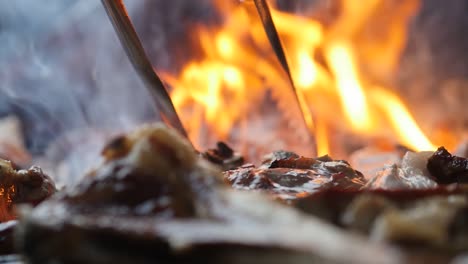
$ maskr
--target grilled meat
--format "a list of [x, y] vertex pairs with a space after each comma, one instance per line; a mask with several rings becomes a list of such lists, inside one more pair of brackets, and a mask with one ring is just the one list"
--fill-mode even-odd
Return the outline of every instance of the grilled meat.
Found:
[[41, 169], [37, 167], [32, 167], [27, 170], [15, 170], [10, 162], [5, 160], [0, 160], [0, 254], [7, 254], [13, 252], [13, 229], [15, 228], [17, 215], [16, 209], [17, 205], [26, 204], [34, 206], [54, 194], [56, 190], [53, 182], [50, 177], [43, 173]]
[[36, 205], [53, 194], [56, 190], [53, 182], [50, 177], [43, 173], [41, 169], [37, 167], [32, 167], [27, 170], [15, 170], [9, 161], [4, 160], [0, 160], [0, 222], [4, 222], [16, 219], [15, 205], [20, 204], [27, 204]]
[[236, 189], [245, 190], [261, 190], [274, 195], [279, 198], [285, 200], [293, 200], [321, 190], [333, 188], [344, 190], [358, 190], [364, 186], [365, 180], [361, 173], [352, 169], [347, 162], [340, 160], [334, 160], [327, 156], [316, 159], [311, 158], [301, 157], [294, 153], [290, 152], [279, 151], [268, 155], [262, 164], [257, 168], [253, 165], [245, 165], [237, 169], [224, 172], [224, 179]]
[[215, 149], [209, 149], [201, 154], [203, 157], [214, 164], [218, 165], [223, 171], [237, 168], [243, 165], [244, 159], [240, 154], [236, 153], [226, 144], [222, 142], [218, 142]]
[[67, 263], [183, 263], [201, 261], [208, 263], [226, 262], [231, 263], [302, 263], [312, 261], [371, 263], [378, 257], [382, 263], [399, 263], [402, 256], [392, 248], [382, 243], [369, 243], [363, 237], [340, 232], [338, 228], [274, 201], [261, 194], [235, 191], [223, 184], [221, 172], [196, 154], [185, 141], [172, 131], [160, 126], [150, 126], [130, 135], [119, 138], [109, 144], [104, 153], [106, 160], [102, 166], [93, 172], [77, 187], [42, 203], [22, 219], [17, 233], [19, 238], [18, 244], [28, 260], [35, 263], [62, 262]]
[[[468, 235], [464, 223], [468, 213], [467, 193], [463, 186], [425, 185], [414, 184], [415, 189], [369, 188], [361, 174], [344, 162], [325, 157], [314, 159], [302, 157], [290, 152], [274, 152], [258, 167], [247, 165], [222, 173], [220, 169], [199, 155], [176, 133], [162, 126], [147, 126], [132, 134], [115, 139], [103, 151], [105, 162], [77, 186], [40, 204], [21, 219], [17, 233], [19, 246], [28, 261], [36, 263], [182, 263], [202, 261], [208, 263], [307, 263], [315, 261], [333, 263], [408, 263], [447, 262], [456, 254], [468, 249]], [[433, 179], [426, 175], [420, 155], [411, 166], [401, 165], [402, 176], [410, 179], [412, 171], [426, 182]], [[215, 154], [222, 159], [228, 156], [228, 152]], [[238, 191], [234, 189], [264, 190], [255, 192]], [[235, 187], [231, 188], [223, 183], [223, 179]], [[398, 248], [391, 246], [387, 242], [398, 244]]]
[[437, 182], [442, 184], [457, 183], [468, 183], [468, 159], [451, 155], [444, 147], [440, 147], [428, 160], [427, 167], [430, 173], [436, 178]]

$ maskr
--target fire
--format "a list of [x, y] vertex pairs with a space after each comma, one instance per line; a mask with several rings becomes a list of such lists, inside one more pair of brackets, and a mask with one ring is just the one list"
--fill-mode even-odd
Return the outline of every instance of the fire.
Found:
[[352, 54], [349, 48], [346, 44], [337, 43], [330, 47], [327, 56], [333, 72], [336, 77], [336, 83], [339, 95], [347, 117], [353, 128], [360, 131], [366, 131], [371, 129], [371, 122], [365, 93], [358, 79], [358, 75], [356, 72], [356, 66], [352, 57]]
[[[326, 23], [310, 16], [302, 16], [285, 12], [273, 7], [272, 15], [285, 48], [296, 88], [299, 89], [299, 98], [302, 103], [301, 107], [308, 107], [314, 115], [314, 134], [317, 146], [317, 154], [321, 155], [334, 152], [331, 142], [331, 130], [340, 130], [370, 136], [387, 137], [390, 141], [401, 143], [415, 150], [430, 150], [436, 148], [425, 135], [403, 102], [389, 87], [402, 50], [406, 41], [406, 27], [410, 18], [417, 12], [419, 5], [417, 0], [401, 1], [367, 0], [363, 1], [341, 0], [338, 13], [330, 22]], [[277, 93], [289, 84], [276, 61], [259, 21], [248, 2], [244, 2], [219, 11], [225, 16], [225, 23], [218, 28], [200, 27], [196, 32], [205, 57], [187, 63], [177, 77], [166, 75], [166, 79], [173, 89], [171, 95], [193, 142], [204, 150], [207, 137], [230, 142], [235, 138], [239, 139], [238, 133], [259, 126], [248, 121], [253, 116], [264, 114], [268, 108], [265, 104], [266, 95], [270, 92], [278, 103], [280, 112], [287, 112], [288, 101]], [[255, 140], [261, 141], [264, 136], [259, 135]], [[312, 117], [306, 117], [308, 122], [312, 122]]]
[[437, 148], [428, 140], [415, 121], [401, 100], [395, 95], [382, 88], [376, 88], [371, 91], [371, 96], [375, 102], [379, 102], [383, 112], [388, 118], [399, 138], [401, 142], [412, 149], [425, 150], [433, 150]]

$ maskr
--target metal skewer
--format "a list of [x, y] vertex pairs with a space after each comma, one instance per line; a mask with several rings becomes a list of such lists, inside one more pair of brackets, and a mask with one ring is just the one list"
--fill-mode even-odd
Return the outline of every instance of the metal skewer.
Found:
[[163, 83], [154, 70], [152, 65], [146, 54], [139, 38], [132, 24], [122, 0], [103, 0], [101, 1], [112, 24], [126, 53], [134, 68], [150, 93], [153, 97], [155, 102], [159, 109], [161, 117], [164, 123], [174, 128], [185, 137], [189, 140], [188, 135], [182, 124], [169, 95]]
[[271, 14], [270, 9], [266, 0], [253, 0], [255, 4], [258, 13], [266, 34], [271, 45], [283, 69], [286, 73], [291, 87], [293, 91], [296, 101], [300, 109], [302, 115], [302, 119], [306, 126], [309, 131], [311, 137], [315, 134], [314, 129], [314, 124], [312, 114], [309, 109], [302, 94], [295, 86], [290, 70], [284, 50], [274, 23]]

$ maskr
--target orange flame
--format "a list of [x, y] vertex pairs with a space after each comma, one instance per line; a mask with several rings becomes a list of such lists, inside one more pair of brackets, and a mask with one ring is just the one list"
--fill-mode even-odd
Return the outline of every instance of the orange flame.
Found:
[[379, 102], [379, 106], [381, 107], [399, 138], [401, 142], [412, 149], [423, 151], [424, 150], [433, 150], [438, 148], [428, 140], [415, 121], [401, 100], [394, 94], [382, 88], [376, 88], [371, 91], [370, 94], [372, 98], [375, 102]]
[[371, 120], [369, 116], [369, 112], [365, 93], [358, 79], [357, 69], [350, 49], [346, 44], [340, 43], [336, 43], [330, 47], [327, 56], [330, 62], [330, 66], [335, 76], [340, 98], [345, 110], [345, 114], [354, 129], [364, 132], [371, 129]]
[[[325, 23], [315, 19], [284, 12], [273, 7], [272, 15], [286, 50], [295, 84], [299, 90], [300, 107], [308, 107], [315, 115], [315, 135], [318, 155], [334, 152], [330, 145], [330, 128], [361, 134], [365, 136], [387, 136], [415, 150], [431, 150], [436, 148], [425, 135], [400, 98], [384, 86], [390, 83], [406, 40], [406, 24], [419, 8], [419, 0], [399, 1], [367, 0], [361, 1], [341, 0], [338, 13], [331, 22]], [[234, 130], [258, 128], [258, 124], [246, 123], [246, 116], [260, 115], [266, 111], [264, 104], [267, 92], [271, 90], [280, 107], [280, 112], [287, 112], [288, 102], [280, 102], [286, 99], [274, 92], [289, 84], [278, 66], [260, 23], [246, 5], [233, 5], [228, 12], [222, 10], [227, 20], [221, 28], [202, 27], [197, 32], [205, 57], [201, 60], [188, 62], [177, 77], [166, 76], [166, 80], [173, 86], [171, 95], [191, 138], [200, 149], [209, 147], [203, 143], [207, 137], [230, 141], [235, 137]], [[253, 141], [264, 141], [269, 131], [265, 131]], [[311, 117], [305, 118], [312, 123]]]

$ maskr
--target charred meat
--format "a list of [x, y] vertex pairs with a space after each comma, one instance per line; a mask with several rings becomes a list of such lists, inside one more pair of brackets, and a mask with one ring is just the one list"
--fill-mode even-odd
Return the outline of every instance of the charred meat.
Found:
[[428, 160], [427, 167], [431, 174], [436, 178], [438, 182], [442, 184], [457, 183], [468, 183], [468, 159], [451, 155], [444, 147], [440, 147]]
[[364, 186], [365, 180], [361, 173], [352, 169], [347, 162], [340, 160], [334, 160], [327, 156], [315, 159], [303, 157], [291, 152], [278, 151], [266, 156], [265, 160], [258, 168], [253, 165], [245, 165], [237, 169], [224, 172], [224, 177], [226, 181], [236, 189], [245, 190], [261, 190], [276, 195], [278, 198], [286, 200], [293, 200], [321, 190], [333, 188], [344, 190], [358, 190]]
[[[414, 162], [398, 167], [400, 171], [386, 180], [374, 182], [373, 187], [366, 186], [366, 180], [346, 162], [325, 157], [314, 159], [283, 151], [271, 153], [259, 167], [247, 164], [233, 170], [221, 172], [222, 166], [214, 166], [213, 161], [195, 152], [192, 147], [175, 132], [162, 126], [146, 126], [131, 134], [114, 139], [103, 151], [104, 163], [90, 174], [77, 186], [40, 204], [21, 219], [17, 233], [19, 247], [28, 261], [36, 263], [181, 263], [193, 262], [218, 263], [307, 263], [315, 261], [321, 263], [388, 263], [424, 263], [428, 260], [445, 263], [458, 253], [468, 250], [468, 233], [463, 223], [467, 219], [468, 203], [466, 191], [463, 186], [438, 185], [424, 172], [424, 155], [411, 158]], [[219, 165], [233, 154], [221, 145], [217, 151], [212, 151], [210, 155], [216, 156]], [[393, 178], [403, 182], [386, 189], [376, 182], [394, 182]], [[236, 190], [259, 190], [254, 193]], [[420, 177], [411, 180], [411, 175]], [[415, 243], [419, 251], [414, 250]]]
[[16, 220], [17, 216], [16, 207], [21, 204], [27, 204], [33, 206], [38, 204], [55, 193], [56, 189], [54, 184], [50, 177], [43, 173], [41, 169], [37, 167], [32, 167], [27, 170], [15, 170], [10, 162], [5, 160], [0, 160], [0, 254], [7, 254], [13, 252], [13, 231], [16, 225]]
[[201, 157], [176, 133], [161, 126], [150, 126], [130, 135], [115, 140], [103, 151], [106, 160], [102, 166], [94, 171], [77, 187], [42, 203], [21, 220], [20, 227], [17, 231], [19, 245], [27, 260], [36, 263], [182, 263], [202, 261], [206, 263], [285, 263], [301, 263], [315, 261], [334, 263], [372, 263], [377, 258], [383, 263], [400, 263], [403, 256], [384, 243], [370, 243], [363, 237], [342, 232], [336, 227], [277, 202], [262, 194], [234, 191], [223, 183], [221, 171]]
[[53, 182], [50, 177], [43, 173], [41, 169], [37, 167], [32, 167], [27, 170], [15, 170], [9, 161], [4, 160], [0, 160], [0, 222], [4, 222], [16, 219], [15, 206], [19, 204], [27, 204], [36, 205], [53, 194], [56, 190]]
[[218, 142], [215, 149], [209, 149], [201, 154], [204, 158], [218, 166], [224, 171], [234, 169], [239, 167], [244, 164], [244, 158], [239, 154], [234, 152], [234, 150], [229, 147], [226, 143], [222, 142]]

